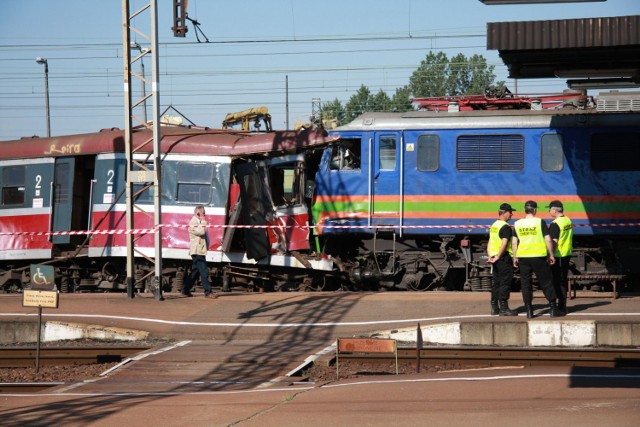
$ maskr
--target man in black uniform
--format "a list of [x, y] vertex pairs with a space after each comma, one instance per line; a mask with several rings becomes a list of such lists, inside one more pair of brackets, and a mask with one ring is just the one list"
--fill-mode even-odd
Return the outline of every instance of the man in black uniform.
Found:
[[532, 302], [533, 297], [532, 280], [532, 275], [534, 272], [549, 303], [551, 317], [565, 316], [564, 312], [558, 310], [556, 302], [557, 297], [553, 285], [551, 267], [555, 262], [554, 249], [545, 220], [536, 217], [537, 209], [537, 203], [531, 200], [524, 203], [525, 217], [516, 221], [514, 225], [515, 233], [517, 238], [513, 239], [514, 267], [520, 267], [521, 291], [528, 319], [534, 317]]
[[499, 206], [498, 218], [493, 224], [490, 229], [489, 241], [487, 247], [488, 258], [487, 262], [492, 265], [492, 273], [493, 277], [491, 295], [491, 315], [510, 316], [517, 316], [517, 312], [510, 310], [508, 305], [514, 270], [512, 258], [512, 230], [508, 223], [512, 216], [514, 210], [509, 203], [504, 203]]

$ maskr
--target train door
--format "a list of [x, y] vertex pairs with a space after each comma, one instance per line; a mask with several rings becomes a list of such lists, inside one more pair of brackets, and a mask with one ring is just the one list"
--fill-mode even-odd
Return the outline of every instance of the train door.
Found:
[[243, 229], [244, 233], [246, 246], [246, 253], [248, 258], [258, 260], [267, 257], [270, 253], [269, 241], [267, 231], [263, 226], [266, 226], [268, 217], [272, 216], [273, 206], [268, 193], [264, 190], [267, 188], [267, 173], [265, 165], [261, 162], [252, 162], [239, 165], [237, 170], [237, 174], [240, 186], [240, 193], [242, 204], [242, 216], [244, 224], [259, 227]]
[[[75, 160], [73, 157], [62, 157], [56, 159], [54, 173], [54, 178], [52, 186], [52, 231], [71, 231], [71, 222], [73, 211], [74, 168]], [[58, 235], [52, 236], [52, 243], [57, 244], [65, 244], [70, 242], [70, 235]]]
[[300, 153], [271, 159], [269, 163], [269, 187], [275, 211], [274, 227], [269, 235], [271, 243], [276, 245], [277, 250], [284, 251], [309, 249], [309, 213], [305, 198], [310, 195], [305, 193], [305, 156]]
[[372, 166], [370, 179], [371, 193], [371, 207], [372, 225], [383, 225], [396, 226], [400, 225], [402, 188], [401, 184], [400, 157], [402, 141], [402, 134], [398, 132], [376, 132], [370, 152]]

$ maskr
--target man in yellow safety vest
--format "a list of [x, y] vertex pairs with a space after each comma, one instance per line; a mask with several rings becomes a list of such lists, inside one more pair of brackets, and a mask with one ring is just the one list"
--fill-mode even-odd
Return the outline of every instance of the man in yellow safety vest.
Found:
[[491, 310], [491, 315], [510, 316], [517, 316], [517, 312], [510, 310], [508, 305], [508, 301], [513, 280], [514, 270], [512, 258], [512, 230], [508, 223], [512, 216], [514, 210], [509, 203], [504, 203], [499, 206], [498, 219], [491, 225], [489, 236], [489, 241], [487, 247], [488, 259], [487, 261], [492, 267]]
[[520, 268], [521, 290], [528, 319], [534, 317], [532, 301], [533, 297], [532, 275], [534, 272], [549, 303], [551, 317], [559, 317], [565, 314], [557, 308], [556, 300], [557, 296], [554, 288], [552, 274], [550, 266], [555, 263], [554, 250], [545, 221], [535, 216], [537, 212], [537, 202], [530, 200], [524, 204], [525, 217], [516, 221], [514, 225], [516, 236], [512, 242], [512, 248], [514, 255], [514, 267]]
[[573, 246], [573, 226], [572, 222], [564, 213], [563, 203], [559, 200], [553, 200], [548, 206], [550, 215], [554, 218], [553, 222], [549, 225], [549, 232], [554, 248], [554, 254], [556, 261], [552, 268], [553, 282], [558, 300], [558, 309], [567, 314], [567, 308], [566, 304], [568, 284], [568, 275]]

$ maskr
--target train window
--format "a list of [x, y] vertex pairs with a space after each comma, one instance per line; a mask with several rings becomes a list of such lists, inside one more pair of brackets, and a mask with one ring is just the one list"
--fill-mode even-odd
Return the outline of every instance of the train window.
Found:
[[211, 193], [214, 170], [214, 165], [209, 163], [202, 163], [180, 162], [177, 168], [177, 202], [208, 205], [211, 200]]
[[379, 170], [395, 170], [396, 166], [396, 137], [392, 136], [384, 136], [380, 137], [379, 144]]
[[70, 170], [70, 165], [67, 163], [60, 163], [55, 165], [55, 178], [54, 180], [56, 184], [54, 194], [55, 203], [56, 205], [69, 203], [71, 194], [71, 190], [68, 185], [71, 171]]
[[433, 134], [431, 135], [419, 135], [417, 143], [417, 169], [420, 171], [436, 171], [439, 169], [440, 143], [439, 136]]
[[[133, 197], [136, 203], [153, 203], [154, 193], [154, 189], [152, 183], [134, 183], [132, 189], [133, 193]], [[155, 171], [154, 163], [145, 163], [144, 168], [139, 164], [135, 163], [132, 165], [134, 171], [140, 170], [144, 170]]]
[[331, 170], [359, 170], [361, 167], [361, 141], [359, 138], [355, 139], [345, 139], [341, 139], [332, 149], [330, 167]]
[[475, 172], [492, 171], [521, 171], [524, 166], [524, 139], [522, 135], [510, 135], [462, 135], [458, 137], [457, 142], [456, 164], [458, 171], [471, 171]]
[[25, 201], [26, 177], [26, 166], [7, 166], [2, 169], [2, 206], [20, 205], [24, 205]]
[[557, 134], [546, 134], [542, 136], [541, 143], [541, 166], [543, 170], [549, 172], [560, 171], [563, 169], [564, 163], [563, 142], [561, 136]]
[[269, 177], [273, 202], [275, 206], [282, 206], [293, 205], [303, 203], [300, 199], [301, 193], [299, 190], [299, 177], [296, 173], [295, 164], [290, 164], [286, 165], [280, 165], [269, 168]]
[[602, 133], [592, 135], [591, 144], [591, 166], [594, 171], [640, 171], [640, 165], [638, 159], [640, 156], [640, 133], [621, 132], [615, 133]]

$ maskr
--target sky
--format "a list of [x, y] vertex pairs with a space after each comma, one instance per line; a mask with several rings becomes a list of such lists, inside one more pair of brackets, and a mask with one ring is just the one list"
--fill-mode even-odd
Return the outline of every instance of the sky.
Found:
[[[498, 80], [504, 80], [511, 90], [523, 94], [559, 92], [566, 88], [565, 79], [512, 80], [496, 51], [486, 49], [486, 27], [488, 22], [521, 21], [640, 15], [640, 0], [611, 0], [588, 3], [488, 6], [477, 0], [310, 0], [241, 1], [189, 0], [188, 15], [200, 23], [202, 43], [198, 43], [192, 23], [185, 38], [172, 37], [173, 0], [158, 0], [159, 79], [160, 113], [171, 106], [199, 126], [219, 127], [226, 113], [267, 105], [273, 118], [273, 128], [281, 129], [306, 122], [311, 114], [314, 99], [324, 103], [338, 99], [344, 104], [364, 83], [374, 94], [381, 89], [392, 96], [397, 88], [408, 84], [410, 76], [429, 52], [443, 51], [450, 58], [461, 52], [468, 57], [479, 53], [493, 66]], [[37, 56], [48, 60], [51, 132], [52, 136], [94, 132], [104, 128], [124, 127], [122, 36], [122, 2], [117, 0], [2, 0], [0, 19], [0, 141], [35, 135], [46, 136], [44, 66], [35, 62]], [[142, 13], [135, 21], [135, 26], [149, 33], [150, 13]], [[149, 1], [131, 0], [131, 11], [137, 10]], [[150, 77], [151, 57], [144, 60], [146, 76]], [[140, 97], [140, 82], [133, 81], [134, 96]], [[144, 47], [147, 42], [138, 34], [131, 37]], [[141, 71], [137, 62], [132, 69]]]

